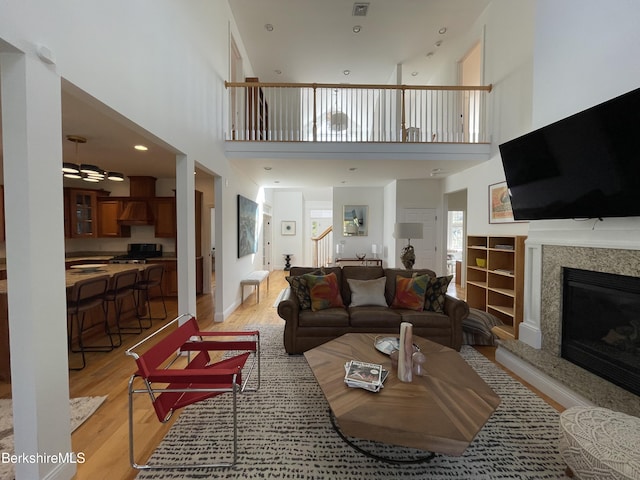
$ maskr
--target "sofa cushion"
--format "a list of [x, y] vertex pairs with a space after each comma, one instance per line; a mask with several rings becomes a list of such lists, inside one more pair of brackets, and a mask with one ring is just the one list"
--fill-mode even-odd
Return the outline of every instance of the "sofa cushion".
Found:
[[349, 305], [353, 307], [370, 305], [387, 307], [385, 295], [386, 277], [381, 277], [373, 280], [365, 280], [347, 279], [351, 294], [351, 301]]
[[340, 292], [337, 276], [333, 273], [325, 275], [304, 274], [303, 278], [309, 289], [311, 300], [311, 306], [312, 312], [334, 307], [344, 307], [343, 301]]
[[311, 310], [300, 311], [299, 314], [298, 323], [299, 327], [349, 327], [349, 315], [346, 309], [342, 308], [328, 308], [323, 310], [315, 312]]
[[431, 277], [427, 286], [425, 296], [424, 310], [437, 312], [440, 313], [444, 313], [444, 308], [446, 293], [449, 285], [454, 275], [448, 275], [450, 276], [439, 277], [435, 278]]
[[397, 328], [399, 333], [399, 327], [402, 320], [401, 314], [402, 310], [393, 310], [388, 307], [372, 306], [364, 306], [360, 307], [349, 307], [350, 323], [351, 327], [365, 327], [373, 331], [380, 329], [387, 329], [391, 327]]
[[425, 294], [430, 276], [426, 275], [417, 275], [419, 276], [408, 277], [396, 276], [396, 282], [395, 295], [391, 307], [394, 308], [416, 310], [424, 310]]

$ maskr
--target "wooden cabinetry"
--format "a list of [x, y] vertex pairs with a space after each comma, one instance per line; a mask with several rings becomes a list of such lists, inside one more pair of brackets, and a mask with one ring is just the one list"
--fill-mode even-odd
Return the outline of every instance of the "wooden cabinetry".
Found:
[[[246, 114], [245, 122], [248, 136], [247, 140], [268, 140], [267, 136], [269, 128], [268, 109], [268, 105], [265, 99], [263, 90], [259, 87], [247, 87], [245, 103], [246, 107], [245, 116]], [[245, 77], [245, 83], [255, 82], [259, 82], [258, 77]]]
[[119, 216], [121, 215], [124, 208], [124, 203], [122, 199], [118, 199], [105, 197], [98, 197], [97, 204], [98, 237], [130, 237], [131, 233], [131, 228], [127, 225], [121, 225], [118, 221]]
[[65, 212], [67, 216], [67, 220], [65, 223], [65, 230], [71, 238], [93, 238], [97, 237], [97, 224], [96, 220], [97, 204], [97, 195], [98, 191], [92, 190], [68, 189], [65, 196]]
[[153, 199], [155, 220], [155, 237], [162, 238], [171, 238], [175, 237], [177, 233], [176, 226], [176, 201], [175, 197], [157, 197]]
[[467, 261], [466, 274], [466, 285], [467, 303], [471, 307], [493, 314], [503, 322], [503, 326], [494, 327], [493, 332], [502, 339], [518, 339], [518, 327], [522, 320], [523, 312], [524, 266], [524, 243], [527, 236], [468, 236], [466, 254]]
[[[149, 259], [147, 263], [158, 264], [163, 264], [165, 268], [163, 276], [162, 285], [163, 292], [165, 296], [178, 296], [177, 260], [173, 259]], [[196, 257], [196, 293], [199, 294], [203, 293], [203, 257]]]

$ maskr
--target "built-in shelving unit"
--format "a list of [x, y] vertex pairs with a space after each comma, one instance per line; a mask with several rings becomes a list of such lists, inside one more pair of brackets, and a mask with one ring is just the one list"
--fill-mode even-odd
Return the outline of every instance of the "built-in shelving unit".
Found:
[[493, 332], [499, 337], [505, 339], [518, 339], [518, 327], [522, 320], [523, 312], [524, 266], [524, 243], [527, 236], [478, 236], [472, 235], [467, 237], [466, 256], [467, 260], [466, 275], [466, 286], [467, 302], [469, 306], [493, 314], [505, 324], [493, 328]]

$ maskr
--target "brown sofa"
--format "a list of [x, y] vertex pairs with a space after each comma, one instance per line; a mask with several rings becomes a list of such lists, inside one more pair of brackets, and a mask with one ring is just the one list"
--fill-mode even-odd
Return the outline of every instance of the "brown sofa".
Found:
[[[468, 316], [469, 308], [466, 302], [446, 295], [444, 305], [444, 314], [426, 310], [418, 311], [406, 309], [390, 308], [395, 295], [396, 276], [410, 277], [414, 274], [436, 276], [433, 271], [425, 269], [414, 270], [392, 269], [385, 269], [381, 267], [346, 266], [322, 269], [324, 274], [335, 273], [345, 307], [334, 307], [316, 311], [308, 308], [302, 309], [297, 297], [292, 288], [278, 305], [278, 315], [286, 321], [284, 333], [284, 347], [289, 354], [299, 354], [344, 334], [354, 332], [399, 335], [401, 321], [413, 324], [413, 334], [459, 350], [462, 343], [462, 321]], [[347, 279], [370, 280], [386, 276], [384, 294], [387, 306], [351, 306], [351, 291]], [[293, 277], [318, 272], [318, 268], [292, 267], [289, 275]]]

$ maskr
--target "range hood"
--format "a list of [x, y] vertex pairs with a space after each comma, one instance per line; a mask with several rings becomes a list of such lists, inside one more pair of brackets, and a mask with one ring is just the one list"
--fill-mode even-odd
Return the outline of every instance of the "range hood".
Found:
[[142, 200], [127, 200], [123, 213], [118, 217], [118, 223], [122, 225], [153, 225], [155, 220], [152, 208], [148, 201]]
[[156, 178], [148, 176], [129, 176], [130, 188], [130, 199], [126, 201], [123, 213], [119, 217], [117, 222], [121, 225], [154, 225], [155, 218], [152, 206], [155, 195], [155, 186]]

